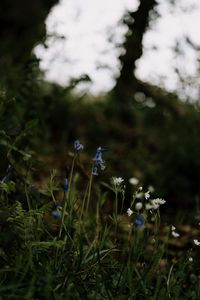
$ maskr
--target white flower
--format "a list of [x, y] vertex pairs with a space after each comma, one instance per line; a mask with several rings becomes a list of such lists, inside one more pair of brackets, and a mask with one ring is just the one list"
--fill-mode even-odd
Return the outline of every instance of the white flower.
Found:
[[191, 257], [190, 257], [187, 259], [191, 262], [193, 262], [193, 258]]
[[172, 236], [175, 237], [175, 238], [180, 236], [180, 234], [174, 231], [172, 231]]
[[150, 197], [150, 191], [147, 191], [144, 195], [144, 196], [147, 201]]
[[154, 209], [154, 210], [158, 209], [160, 205], [164, 204], [166, 201], [162, 199], [158, 198], [154, 199], [153, 199], [149, 202], [152, 203], [148, 205], [147, 203], [146, 208], [147, 209]]
[[193, 240], [195, 245], [200, 246], [200, 242], [196, 239]]
[[176, 230], [176, 227], [172, 225], [171, 226], [171, 230], [174, 231]]
[[156, 190], [154, 188], [151, 184], [149, 187], [148, 185], [148, 190], [152, 193]]
[[141, 202], [137, 202], [135, 206], [135, 209], [138, 211], [142, 209], [143, 205]]
[[127, 212], [128, 216], [131, 216], [133, 213], [133, 211], [129, 208], [128, 207]]
[[139, 180], [137, 178], [133, 177], [129, 179], [129, 183], [133, 185], [137, 185], [139, 182]]
[[149, 203], [146, 204], [146, 209], [149, 210], [154, 209], [153, 205]]
[[112, 177], [112, 180], [115, 185], [119, 186], [124, 180], [122, 177]]
[[146, 207], [147, 210], [151, 210], [151, 209], [155, 210], [159, 208], [159, 205], [155, 203], [152, 201], [150, 202], [152, 203], [148, 203], [147, 202]]
[[165, 200], [160, 198], [157, 198], [152, 200], [155, 204], [162, 205], [166, 203], [166, 201]]

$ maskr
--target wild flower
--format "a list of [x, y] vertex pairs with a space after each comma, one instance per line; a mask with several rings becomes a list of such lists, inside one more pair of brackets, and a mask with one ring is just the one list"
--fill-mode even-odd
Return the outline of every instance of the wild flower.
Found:
[[171, 226], [171, 230], [174, 231], [176, 230], [176, 227], [172, 225]]
[[83, 151], [84, 146], [82, 145], [78, 139], [74, 141], [74, 150], [77, 152], [81, 151], [82, 149]]
[[191, 262], [193, 262], [193, 257], [189, 257], [188, 260]]
[[150, 197], [150, 191], [146, 191], [148, 192], [145, 192], [144, 196], [147, 201]]
[[56, 219], [61, 219], [62, 214], [61, 213], [61, 212], [57, 210], [53, 210], [51, 213], [52, 217]]
[[142, 209], [143, 205], [142, 202], [137, 202], [135, 205], [135, 209], [138, 211]]
[[175, 237], [175, 238], [180, 236], [180, 234], [174, 231], [172, 231], [172, 236]]
[[131, 216], [133, 213], [133, 211], [129, 208], [128, 207], [127, 212], [128, 216]]
[[65, 192], [67, 192], [69, 187], [68, 178], [64, 178], [64, 183], [63, 188]]
[[114, 185], [119, 186], [121, 185], [124, 180], [122, 177], [112, 177], [112, 181]]
[[200, 246], [200, 242], [196, 239], [193, 240], [193, 241], [196, 246]]
[[96, 153], [93, 159], [94, 162], [92, 174], [94, 175], [98, 175], [98, 170], [101, 169], [99, 170], [104, 170], [105, 168], [105, 161], [103, 159], [103, 153], [108, 150], [107, 149], [103, 147], [98, 147], [96, 151]]
[[160, 198], [155, 198], [157, 199], [153, 199], [152, 202], [157, 205], [162, 205], [166, 203], [166, 201], [165, 200]]
[[163, 205], [166, 201], [164, 199], [156, 198], [157, 199], [153, 199], [149, 201], [151, 202], [146, 204], [146, 209], [149, 210], [153, 209], [154, 210], [158, 209], [160, 206], [161, 205]]
[[6, 175], [2, 178], [0, 182], [3, 183], [4, 183], [8, 180], [9, 176], [13, 169], [13, 166], [10, 164], [9, 163], [6, 169]]
[[144, 227], [145, 222], [144, 217], [142, 214], [138, 214], [140, 215], [137, 215], [135, 220], [133, 224], [133, 227], [136, 228], [140, 228]]
[[61, 219], [62, 215], [62, 207], [60, 203], [54, 203], [53, 210], [51, 213], [52, 217], [56, 219]]
[[139, 181], [137, 178], [133, 177], [129, 179], [129, 183], [132, 185], [136, 185], [140, 182]]
[[93, 166], [92, 175], [97, 176], [99, 175], [98, 171], [98, 167], [97, 166]]

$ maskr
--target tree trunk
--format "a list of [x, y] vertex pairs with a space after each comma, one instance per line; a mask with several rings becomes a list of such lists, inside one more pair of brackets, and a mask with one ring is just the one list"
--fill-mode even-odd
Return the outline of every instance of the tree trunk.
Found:
[[124, 105], [128, 105], [132, 101], [134, 92], [137, 91], [137, 81], [135, 75], [136, 62], [142, 55], [143, 51], [143, 47], [142, 43], [143, 41], [143, 37], [149, 25], [150, 14], [157, 4], [156, 0], [141, 0], [137, 11], [129, 13], [126, 21], [125, 19], [125, 23], [128, 27], [128, 31], [124, 45], [125, 54], [124, 54], [119, 57], [121, 64], [121, 69], [120, 76], [118, 77], [116, 85], [114, 89], [115, 100]]

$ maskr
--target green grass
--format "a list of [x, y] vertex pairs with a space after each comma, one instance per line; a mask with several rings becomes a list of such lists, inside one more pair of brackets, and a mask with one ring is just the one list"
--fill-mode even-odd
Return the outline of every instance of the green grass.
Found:
[[[175, 238], [172, 235], [171, 224], [163, 224], [158, 207], [147, 208], [146, 204], [153, 205], [151, 200], [139, 186], [133, 191], [133, 196], [125, 207], [125, 182], [112, 178], [110, 182], [100, 184], [107, 190], [102, 191], [98, 182], [98, 176], [90, 175], [82, 180], [82, 186], [78, 189], [80, 178], [76, 170], [76, 163], [80, 154], [76, 151], [72, 159], [72, 166], [69, 178], [68, 191], [64, 191], [60, 185], [60, 179], [54, 171], [45, 189], [35, 188], [29, 176], [20, 181], [15, 177], [16, 181], [9, 179], [5, 182], [0, 184], [1, 199], [0, 222], [1, 232], [0, 261], [0, 299], [35, 299], [74, 299], [94, 299], [98, 300], [107, 299], [125, 300], [132, 299], [156, 299], [160, 300], [165, 299], [200, 299], [200, 283], [199, 278], [200, 264], [192, 238], [188, 243], [180, 255], [171, 254], [170, 241], [179, 241], [179, 237]], [[142, 202], [142, 208], [136, 209], [136, 203]], [[133, 211], [129, 217], [126, 212], [128, 207]], [[57, 211], [57, 220], [52, 215], [52, 211]], [[91, 160], [91, 171], [96, 163]], [[142, 216], [142, 224], [140, 220], [138, 216]]]

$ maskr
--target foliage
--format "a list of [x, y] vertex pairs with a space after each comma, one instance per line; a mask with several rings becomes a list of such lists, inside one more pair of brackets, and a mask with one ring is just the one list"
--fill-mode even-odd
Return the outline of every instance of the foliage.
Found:
[[[191, 244], [191, 240], [186, 248], [185, 254], [179, 253], [175, 256], [170, 255], [170, 242], [177, 239], [171, 235], [175, 229], [170, 225], [160, 226], [161, 219], [158, 207], [166, 202], [161, 199], [151, 199], [150, 191], [143, 192], [142, 188], [136, 189], [129, 204], [131, 213], [127, 214], [123, 203], [125, 188], [123, 179], [114, 177], [109, 184], [105, 184], [112, 193], [116, 202], [109, 201], [108, 193], [99, 192], [98, 182], [92, 184], [89, 178], [88, 187], [83, 194], [77, 191], [76, 163], [79, 159], [79, 150], [75, 149], [69, 181], [69, 185], [63, 189], [58, 185], [56, 173], [52, 174], [50, 182], [40, 195], [38, 200], [30, 190], [31, 183], [25, 179], [23, 184], [25, 199], [21, 198], [17, 182], [13, 181], [14, 191], [11, 185], [11, 180], [1, 183], [1, 209], [0, 213], [1, 227], [1, 240], [0, 267], [1, 280], [0, 287], [1, 299], [106, 299], [170, 299], [198, 299], [200, 287], [198, 283], [199, 261]], [[53, 210], [61, 209], [61, 215], [55, 218]], [[63, 201], [60, 202], [61, 195], [55, 194], [56, 190], [63, 194]], [[111, 204], [109, 212], [105, 213], [105, 207]], [[92, 174], [93, 182], [98, 181], [98, 177]]]

